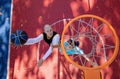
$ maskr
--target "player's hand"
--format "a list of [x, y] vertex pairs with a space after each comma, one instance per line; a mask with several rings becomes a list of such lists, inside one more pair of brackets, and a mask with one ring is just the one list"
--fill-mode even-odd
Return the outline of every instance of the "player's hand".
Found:
[[43, 63], [43, 59], [40, 59], [38, 62], [38, 67], [40, 67]]

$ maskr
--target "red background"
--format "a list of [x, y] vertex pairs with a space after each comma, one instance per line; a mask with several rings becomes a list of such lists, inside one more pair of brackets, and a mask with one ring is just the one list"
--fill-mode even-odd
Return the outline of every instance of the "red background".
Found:
[[[66, 18], [73, 18], [83, 14], [92, 14], [97, 15], [105, 19], [113, 26], [116, 31], [118, 35], [119, 38], [120, 36], [120, 31], [119, 33], [120, 27], [119, 29], [120, 23], [120, 0], [13, 0], [12, 22], [12, 32], [18, 29], [21, 29], [27, 32], [29, 37], [35, 37], [39, 35], [43, 30], [44, 23], [45, 24], [51, 24], [61, 19]], [[35, 45], [28, 46], [24, 46], [15, 48], [15, 47], [11, 45], [10, 54], [10, 62], [9, 75], [9, 79], [81, 79], [82, 71], [69, 63], [67, 61], [64, 57], [65, 56], [60, 56], [60, 54], [58, 54], [57, 50], [54, 51], [43, 64], [40, 68], [38, 68], [33, 64], [36, 62], [36, 58], [37, 44], [33, 44]], [[120, 68], [120, 52], [119, 52], [117, 57], [113, 63], [110, 66], [103, 69], [102, 68], [103, 79], [120, 79], [120, 72], [119, 74]], [[48, 47], [49, 46], [45, 44], [43, 41], [40, 47], [40, 57], [44, 54]], [[59, 32], [63, 27], [60, 26], [62, 25], [58, 25], [54, 28], [57, 29]]]

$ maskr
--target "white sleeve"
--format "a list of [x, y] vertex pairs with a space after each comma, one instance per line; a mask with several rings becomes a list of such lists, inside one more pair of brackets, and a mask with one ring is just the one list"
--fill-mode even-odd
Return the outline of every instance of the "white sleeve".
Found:
[[57, 34], [53, 37], [52, 44], [53, 45], [58, 45], [60, 41], [60, 36], [61, 35]]
[[23, 45], [29, 45], [34, 44], [42, 40], [43, 40], [43, 34], [40, 34], [38, 37], [34, 38], [29, 38], [25, 44]]
[[50, 46], [48, 50], [42, 58], [44, 60], [46, 60], [48, 56], [52, 53], [52, 46]]

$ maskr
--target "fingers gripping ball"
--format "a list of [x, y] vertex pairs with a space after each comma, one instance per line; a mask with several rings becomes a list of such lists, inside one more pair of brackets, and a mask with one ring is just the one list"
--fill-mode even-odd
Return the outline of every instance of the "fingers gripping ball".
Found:
[[25, 44], [28, 38], [28, 36], [26, 32], [22, 30], [17, 30], [11, 34], [11, 42], [15, 45], [17, 46]]

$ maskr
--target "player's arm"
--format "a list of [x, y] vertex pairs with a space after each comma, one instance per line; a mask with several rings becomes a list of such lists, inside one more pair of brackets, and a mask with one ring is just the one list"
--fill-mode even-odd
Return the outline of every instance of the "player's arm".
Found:
[[57, 45], [52, 45], [52, 48], [60, 48], [60, 43]]
[[55, 35], [49, 48], [45, 54], [42, 59], [44, 60], [51, 54], [53, 50], [53, 46], [55, 46], [59, 45], [60, 37], [60, 35], [58, 34], [56, 35]]
[[34, 44], [41, 41], [42, 39], [43, 41], [43, 34], [40, 34], [40, 35], [34, 38], [29, 38], [27, 41], [24, 45], [29, 45]]

